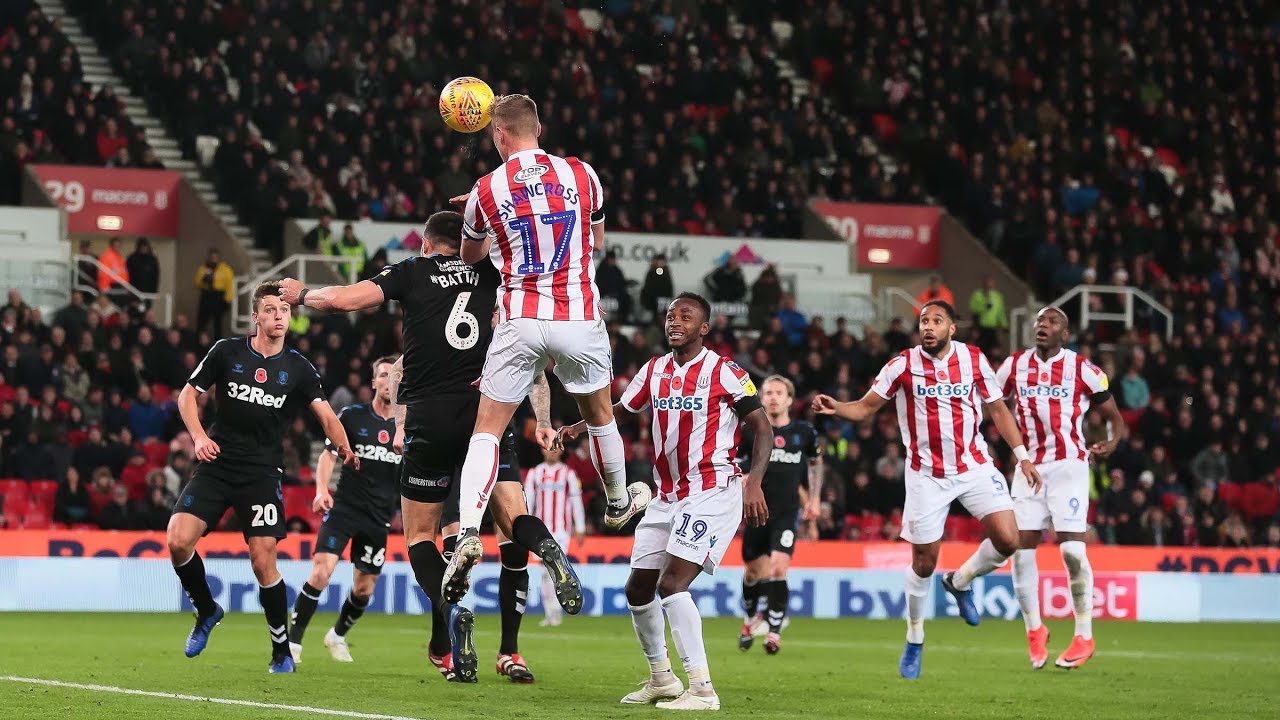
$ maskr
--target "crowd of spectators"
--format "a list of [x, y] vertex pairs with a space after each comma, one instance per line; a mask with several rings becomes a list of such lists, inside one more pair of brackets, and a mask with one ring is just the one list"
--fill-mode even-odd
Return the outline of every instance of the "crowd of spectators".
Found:
[[46, 17], [30, 0], [9, 0], [0, 11], [0, 123], [0, 203], [17, 205], [21, 170], [29, 163], [54, 163], [124, 167], [163, 168], [140, 128], [132, 124], [111, 86], [92, 87], [84, 81], [79, 53], [63, 33], [60, 21]]

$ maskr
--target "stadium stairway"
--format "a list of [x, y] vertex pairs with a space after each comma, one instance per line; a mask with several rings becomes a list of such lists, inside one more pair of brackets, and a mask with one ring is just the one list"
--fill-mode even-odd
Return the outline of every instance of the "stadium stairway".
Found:
[[84, 82], [95, 89], [109, 84], [123, 104], [130, 121], [144, 130], [148, 142], [167, 169], [178, 171], [187, 179], [202, 200], [222, 222], [229, 233], [245, 250], [252, 262], [251, 274], [257, 275], [271, 267], [270, 252], [255, 246], [251, 231], [239, 223], [239, 219], [231, 206], [218, 202], [213, 184], [202, 177], [195, 162], [182, 157], [177, 140], [172, 137], [159, 119], [151, 114], [143, 99], [131, 93], [127, 83], [112, 71], [109, 61], [92, 38], [85, 34], [78, 20], [68, 12], [61, 0], [38, 0], [39, 7], [50, 20], [57, 18], [61, 23], [62, 31], [75, 47], [81, 59]]

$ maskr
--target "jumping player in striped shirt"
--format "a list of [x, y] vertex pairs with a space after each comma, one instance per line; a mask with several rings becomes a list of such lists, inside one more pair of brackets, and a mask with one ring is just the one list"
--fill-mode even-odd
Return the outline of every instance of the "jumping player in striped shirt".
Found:
[[[773, 446], [773, 432], [753, 383], [739, 366], [704, 347], [703, 339], [710, 332], [710, 306], [702, 296], [684, 292], [669, 305], [665, 326], [671, 353], [650, 360], [632, 381], [614, 410], [638, 413], [651, 408], [658, 499], [651, 504], [636, 530], [626, 590], [634, 627], [651, 669], [651, 678], [638, 690], [621, 699], [623, 704], [645, 704], [674, 697], [656, 707], [677, 710], [717, 710], [721, 705], [711, 683], [699, 612], [688, 588], [702, 571], [713, 575], [744, 516], [749, 526], [759, 527], [769, 519], [762, 484]], [[734, 459], [744, 421], [755, 437], [750, 470], [744, 480]], [[666, 646], [664, 612], [690, 684], [687, 691], [673, 673]], [[561, 430], [561, 438], [573, 438], [585, 428], [582, 423]]]
[[[495, 101], [492, 111], [492, 140], [504, 164], [477, 182], [468, 196], [451, 199], [465, 204], [462, 260], [474, 264], [488, 257], [502, 276], [497, 298], [499, 317], [480, 380], [481, 401], [460, 479], [460, 538], [445, 573], [442, 589], [445, 602], [458, 602], [469, 588], [470, 571], [484, 553], [477, 532], [497, 474], [499, 439], [520, 402], [529, 394], [535, 377], [554, 359], [554, 372], [576, 401], [589, 430], [591, 457], [609, 499], [603, 524], [619, 529], [647, 505], [651, 496], [646, 483], [626, 484], [623, 442], [615, 423], [611, 401], [612, 366], [609, 339], [598, 300], [594, 256], [604, 245], [603, 189], [593, 168], [578, 159], [553, 156], [537, 146], [541, 128], [535, 101], [524, 95], [507, 95]], [[575, 615], [581, 608], [581, 598], [569, 598], [565, 610]]]
[[937, 563], [945, 522], [951, 503], [957, 499], [982, 523], [988, 537], [957, 571], [943, 575], [942, 585], [955, 599], [960, 615], [970, 625], [978, 625], [980, 616], [969, 587], [974, 579], [998, 569], [1018, 548], [1018, 531], [1005, 479], [995, 467], [980, 429], [984, 406], [1002, 437], [1012, 448], [1031, 490], [1038, 491], [1041, 482], [987, 359], [977, 348], [953, 341], [956, 313], [949, 303], [935, 300], [923, 304], [919, 320], [920, 345], [901, 353], [886, 364], [863, 399], [841, 403], [824, 394], [814, 398], [814, 411], [858, 422], [871, 417], [888, 401], [894, 398], [908, 462], [902, 537], [913, 545], [911, 568], [906, 571], [907, 641], [898, 667], [903, 678], [916, 679], [921, 675], [924, 636], [923, 619], [928, 589]]
[[[1047, 307], [1039, 312], [1035, 325], [1035, 348], [1014, 353], [1001, 366], [995, 375], [1007, 398], [1012, 399], [1020, 426], [1027, 437], [1028, 450], [1044, 480], [1044, 492], [1032, 492], [1021, 473], [1015, 473], [1011, 486], [1021, 548], [1014, 555], [1013, 570], [1014, 589], [1023, 613], [1032, 668], [1040, 669], [1047, 663], [1049, 631], [1041, 622], [1036, 548], [1051, 519], [1069, 579], [1075, 618], [1073, 642], [1056, 660], [1057, 667], [1074, 668], [1084, 665], [1095, 653], [1092, 632], [1093, 573], [1085, 551], [1089, 494], [1089, 456], [1108, 457], [1128, 431], [1109, 389], [1109, 380], [1101, 369], [1064, 345], [1071, 334], [1067, 314], [1057, 307]], [[1112, 432], [1107, 440], [1086, 445], [1082, 421], [1092, 406], [1099, 408]]]
[[[560, 547], [567, 551], [571, 535], [579, 546], [585, 541], [585, 515], [581, 492], [581, 483], [576, 473], [561, 461], [564, 448], [558, 446], [543, 450], [544, 461], [527, 472], [524, 483], [524, 492], [529, 513], [543, 521]], [[560, 626], [562, 617], [561, 609], [555, 594], [554, 582], [550, 574], [544, 571], [541, 586], [541, 594], [545, 615], [541, 626]]]

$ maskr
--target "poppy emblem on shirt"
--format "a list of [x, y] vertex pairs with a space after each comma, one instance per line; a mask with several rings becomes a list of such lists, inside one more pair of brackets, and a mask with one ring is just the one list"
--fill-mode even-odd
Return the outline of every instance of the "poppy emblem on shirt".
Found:
[[265, 383], [267, 379], [267, 374], [265, 369], [260, 367], [256, 369], [254, 377], [256, 382], [261, 383]]
[[1043, 372], [1040, 376], [1039, 380], [1041, 384], [1046, 384], [1050, 382], [1050, 376], [1048, 372]]
[[382, 444], [387, 444], [390, 440], [390, 435], [387, 430], [379, 430], [378, 438], [378, 442]]
[[774, 443], [776, 448], [784, 448], [786, 444], [786, 439], [782, 436], [774, 436]]
[[948, 382], [949, 378], [948, 373], [944, 370], [937, 370], [936, 377], [938, 382]]
[[671, 385], [672, 389], [676, 390], [680, 390], [683, 384], [681, 378], [672, 378]]

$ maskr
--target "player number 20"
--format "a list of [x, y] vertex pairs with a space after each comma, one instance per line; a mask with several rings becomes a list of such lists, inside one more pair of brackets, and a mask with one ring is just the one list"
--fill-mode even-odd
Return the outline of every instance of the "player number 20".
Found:
[[275, 526], [278, 521], [278, 511], [276, 506], [271, 504], [265, 505], [253, 505], [251, 508], [253, 515], [251, 522], [251, 527]]
[[[678, 537], [690, 539], [695, 542], [701, 540], [705, 535], [708, 529], [707, 523], [701, 519], [690, 522], [692, 517], [687, 513], [683, 513], [680, 526], [676, 529], [675, 533]], [[693, 537], [688, 537], [691, 531]]]
[[363, 545], [364, 551], [362, 556], [360, 562], [373, 565], [375, 567], [381, 567], [385, 561], [385, 548], [379, 548], [375, 555], [373, 546]]
[[[468, 312], [466, 308], [472, 293], [468, 291], [459, 294], [446, 321], [445, 330], [445, 336], [448, 343], [453, 347], [459, 350], [468, 350], [478, 343], [480, 335], [480, 328], [479, 323], [475, 315]], [[459, 334], [459, 330], [463, 325], [470, 330], [465, 337]]]

